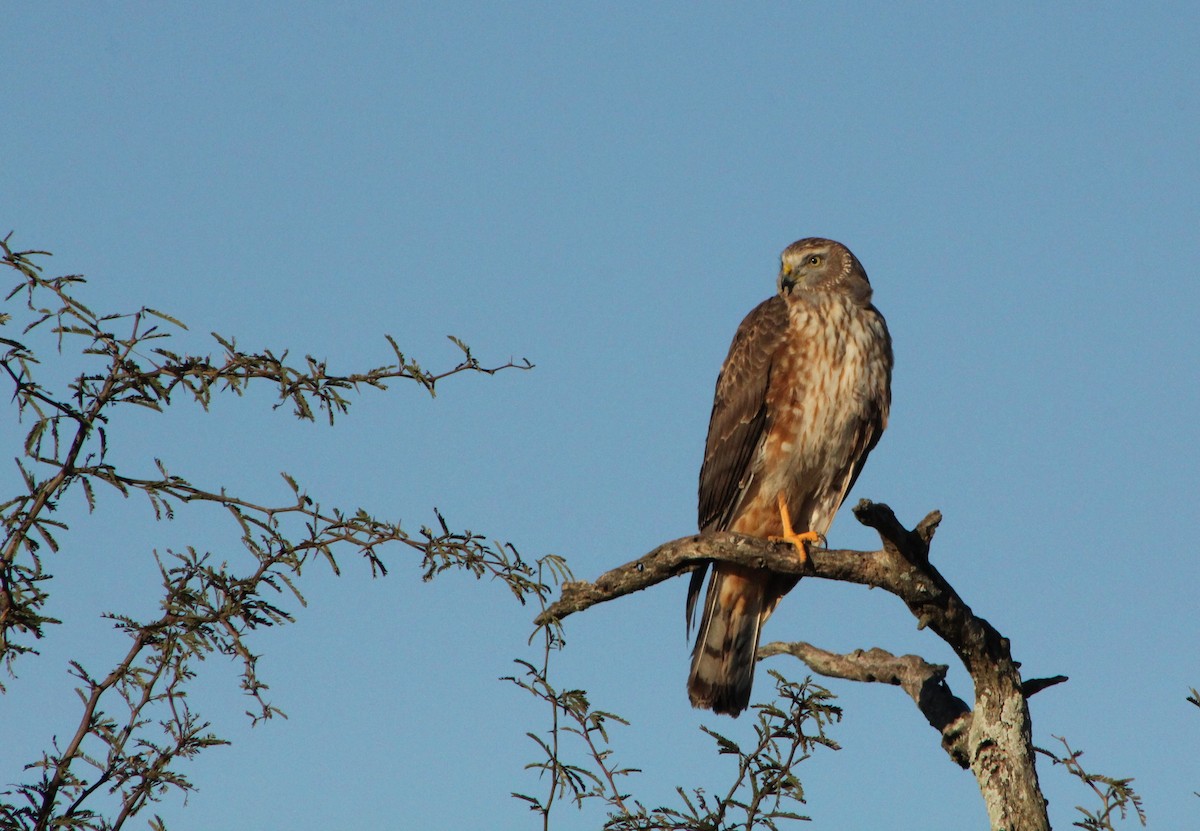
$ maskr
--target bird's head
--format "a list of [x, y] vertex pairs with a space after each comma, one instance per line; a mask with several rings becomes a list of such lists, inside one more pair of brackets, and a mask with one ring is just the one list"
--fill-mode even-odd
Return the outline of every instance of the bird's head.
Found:
[[865, 270], [850, 250], [836, 241], [820, 238], [806, 238], [793, 243], [782, 252], [780, 271], [777, 284], [780, 295], [786, 298], [796, 292], [830, 292], [847, 294], [862, 302], [870, 302], [871, 289]]

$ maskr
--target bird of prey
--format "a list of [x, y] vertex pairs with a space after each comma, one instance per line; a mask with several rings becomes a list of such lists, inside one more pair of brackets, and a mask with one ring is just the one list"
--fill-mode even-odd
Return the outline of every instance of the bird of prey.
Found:
[[[783, 250], [776, 294], [755, 307], [740, 324], [718, 378], [699, 483], [699, 524], [701, 531], [729, 531], [792, 542], [802, 560], [807, 558], [806, 544], [823, 538], [887, 424], [893, 359], [891, 341], [884, 319], [872, 303], [872, 289], [862, 265], [846, 246], [828, 239], [806, 237]], [[715, 562], [692, 655], [688, 691], [693, 706], [737, 716], [749, 704], [761, 626], [799, 578], [730, 563]], [[690, 625], [707, 566], [693, 571], [686, 610]]]

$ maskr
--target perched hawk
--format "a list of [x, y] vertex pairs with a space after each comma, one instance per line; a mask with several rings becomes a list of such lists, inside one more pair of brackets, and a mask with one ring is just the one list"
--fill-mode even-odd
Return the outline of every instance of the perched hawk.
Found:
[[[872, 290], [862, 265], [844, 245], [827, 239], [807, 238], [794, 243], [782, 252], [777, 294], [756, 307], [740, 324], [718, 378], [699, 485], [699, 526], [702, 531], [725, 530], [792, 541], [802, 559], [808, 557], [803, 545], [823, 537], [887, 424], [893, 351], [884, 319], [871, 302]], [[761, 626], [799, 578], [717, 561], [713, 569], [692, 658], [688, 689], [692, 705], [735, 716], [748, 706]], [[690, 625], [706, 567], [693, 571], [686, 607]]]

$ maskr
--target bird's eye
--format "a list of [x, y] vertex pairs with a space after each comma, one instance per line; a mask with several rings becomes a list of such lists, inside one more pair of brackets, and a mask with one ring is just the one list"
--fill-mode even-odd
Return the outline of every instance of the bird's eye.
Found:
[[813, 254], [808, 258], [807, 263], [811, 266], [819, 266], [822, 261], [822, 256]]

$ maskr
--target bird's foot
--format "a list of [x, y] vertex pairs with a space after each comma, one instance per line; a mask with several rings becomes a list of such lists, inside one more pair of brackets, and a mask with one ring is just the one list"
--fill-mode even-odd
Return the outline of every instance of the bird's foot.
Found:
[[769, 540], [775, 542], [788, 542], [792, 544], [802, 565], [807, 565], [809, 558], [807, 545], [819, 542], [824, 544], [824, 536], [814, 531], [810, 531], [802, 533], [786, 533], [780, 536], [770, 536]]
[[792, 544], [802, 565], [807, 565], [809, 558], [807, 545], [819, 542], [824, 546], [825, 542], [824, 535], [812, 530], [801, 533], [797, 533], [793, 528], [784, 495], [780, 493], [777, 498], [783, 530], [782, 536], [769, 536], [769, 540], [777, 542], [787, 542]]

